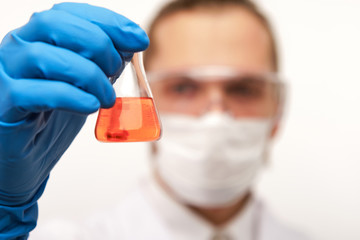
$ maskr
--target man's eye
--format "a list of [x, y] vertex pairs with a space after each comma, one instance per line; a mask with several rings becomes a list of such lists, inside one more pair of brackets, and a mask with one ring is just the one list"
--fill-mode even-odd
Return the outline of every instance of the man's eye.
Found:
[[199, 88], [197, 84], [192, 82], [178, 82], [180, 83], [175, 83], [171, 85], [169, 89], [172, 93], [182, 95], [191, 95], [195, 94], [198, 90]]
[[246, 96], [250, 97], [253, 96], [259, 96], [260, 93], [261, 95], [261, 89], [251, 86], [241, 85], [238, 85], [230, 87], [227, 89], [227, 93], [231, 95]]
[[251, 99], [262, 98], [265, 93], [265, 89], [266, 87], [264, 83], [259, 81], [240, 81], [229, 84], [226, 88], [226, 91], [228, 95], [235, 97]]

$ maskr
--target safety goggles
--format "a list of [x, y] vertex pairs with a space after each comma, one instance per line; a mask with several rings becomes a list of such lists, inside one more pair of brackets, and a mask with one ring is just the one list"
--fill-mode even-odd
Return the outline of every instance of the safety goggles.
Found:
[[227, 112], [235, 117], [276, 117], [281, 112], [284, 99], [284, 85], [277, 74], [268, 72], [243, 71], [233, 67], [225, 66], [203, 66], [201, 67], [191, 68], [167, 71], [149, 72], [147, 75], [156, 103], [160, 112], [169, 112], [193, 115], [201, 115], [211, 110], [216, 109]]

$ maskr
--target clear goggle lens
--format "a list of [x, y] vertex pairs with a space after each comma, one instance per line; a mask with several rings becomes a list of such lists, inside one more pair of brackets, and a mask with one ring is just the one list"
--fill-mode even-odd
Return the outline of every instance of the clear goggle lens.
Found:
[[155, 72], [148, 73], [148, 78], [153, 92], [154, 98], [158, 105], [160, 112], [171, 112], [199, 116], [213, 109], [217, 109], [227, 112], [235, 117], [276, 117], [281, 112], [284, 99], [284, 85], [277, 75], [273, 73], [242, 71], [231, 67], [215, 66], [200, 67], [173, 71]]

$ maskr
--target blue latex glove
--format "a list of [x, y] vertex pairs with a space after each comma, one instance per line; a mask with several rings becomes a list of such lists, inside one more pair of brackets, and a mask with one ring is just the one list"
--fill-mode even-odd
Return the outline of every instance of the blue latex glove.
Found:
[[26, 25], [9, 33], [0, 44], [0, 239], [26, 239], [29, 231], [35, 227], [37, 218], [37, 207], [36, 202], [44, 189], [50, 171], [71, 143], [85, 122], [87, 114], [97, 111], [99, 107], [111, 107], [115, 100], [115, 94], [108, 77], [121, 73], [125, 62], [131, 59], [133, 52], [145, 50], [149, 43], [146, 33], [136, 24], [122, 16], [106, 9], [78, 3], [64, 3], [56, 5], [50, 10], [34, 14]]

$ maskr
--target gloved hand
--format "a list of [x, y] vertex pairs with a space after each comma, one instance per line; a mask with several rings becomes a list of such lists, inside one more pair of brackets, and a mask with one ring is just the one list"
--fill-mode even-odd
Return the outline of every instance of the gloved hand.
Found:
[[[50, 10], [34, 14], [26, 25], [9, 33], [0, 44], [0, 234], [0, 238], [5, 237], [13, 238], [20, 236], [26, 237], [28, 232], [35, 226], [37, 214], [36, 203], [44, 188], [50, 171], [71, 143], [85, 122], [87, 114], [93, 113], [100, 107], [111, 107], [115, 100], [115, 94], [108, 77], [121, 73], [125, 62], [131, 59], [133, 52], [145, 50], [149, 43], [146, 33], [136, 24], [122, 16], [106, 9], [78, 3], [65, 3], [56, 5]], [[30, 216], [20, 215], [27, 212]]]

